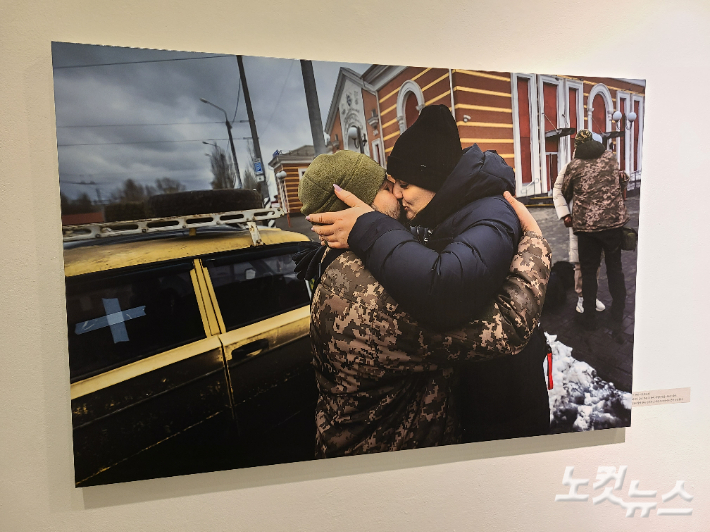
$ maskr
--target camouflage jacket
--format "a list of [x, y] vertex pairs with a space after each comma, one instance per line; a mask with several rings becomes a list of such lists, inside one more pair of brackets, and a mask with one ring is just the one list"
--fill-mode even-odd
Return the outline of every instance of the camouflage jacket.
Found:
[[562, 186], [562, 192], [565, 198], [574, 200], [572, 211], [573, 232], [593, 232], [622, 227], [629, 219], [622, 194], [629, 177], [624, 173], [620, 173], [614, 152], [604, 151], [598, 158], [590, 159], [573, 159], [567, 167]]
[[391, 298], [352, 252], [342, 253], [326, 270], [314, 294], [311, 310], [311, 336], [319, 395], [316, 413], [316, 457], [328, 457], [388, 451], [455, 443], [459, 435], [450, 390], [453, 363], [460, 360], [482, 360], [519, 353], [538, 324], [550, 271], [551, 251], [545, 239], [535, 233], [526, 233], [520, 242], [504, 285], [479, 320], [470, 323], [458, 330], [438, 333], [422, 328]]

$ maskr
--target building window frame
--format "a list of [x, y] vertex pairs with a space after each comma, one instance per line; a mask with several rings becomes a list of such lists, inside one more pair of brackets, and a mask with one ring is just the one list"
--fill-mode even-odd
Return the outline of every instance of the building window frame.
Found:
[[[557, 93], [557, 107], [554, 111], [555, 121], [554, 127], [558, 128], [564, 117], [563, 84], [561, 79], [553, 76], [543, 75], [539, 75], [537, 86], [538, 108], [539, 137], [540, 155], [540, 176], [545, 176], [545, 178], [540, 180], [540, 188], [539, 193], [545, 193], [552, 189], [547, 189], [547, 157], [545, 137], [546, 128], [548, 124], [546, 118], [550, 119], [551, 117], [545, 113], [544, 104], [544, 84], [555, 85]], [[562, 165], [562, 157], [563, 143], [558, 141], [558, 153], [557, 157], [558, 165], [558, 173]], [[554, 187], [554, 182], [551, 182], [550, 187]]]
[[[631, 109], [631, 94], [626, 91], [622, 91], [618, 90], [616, 94], [617, 97], [615, 110], [621, 112], [626, 119], [625, 124], [629, 122], [627, 116]], [[624, 131], [623, 139], [625, 156], [624, 167], [628, 170], [630, 167], [630, 158], [629, 156], [630, 152], [629, 148], [631, 143], [631, 138], [628, 131]], [[617, 141], [616, 148], [617, 163], [621, 164], [620, 142]]]
[[407, 98], [410, 93], [416, 97], [417, 101], [417, 108], [420, 112], [425, 105], [425, 101], [423, 93], [419, 85], [414, 80], [406, 80], [401, 86], [397, 98], [397, 105], [396, 109], [398, 122], [400, 130], [400, 134], [404, 132], [407, 128], [405, 114], [405, 105]]
[[[535, 193], [540, 184], [540, 154], [538, 126], [537, 95], [537, 82], [535, 74], [511, 73], [511, 95], [514, 143], [514, 159], [516, 178], [516, 196], [527, 196]], [[518, 78], [528, 79], [528, 91], [530, 124], [532, 181], [523, 185], [522, 180], [521, 143], [519, 117], [518, 90], [517, 91]]]
[[609, 131], [611, 127], [611, 115], [613, 114], [614, 104], [610, 91], [606, 85], [602, 83], [597, 84], [591, 89], [587, 98], [587, 121], [586, 128], [591, 131], [593, 131], [592, 125], [593, 121], [592, 116], [594, 99], [597, 94], [601, 94], [605, 102], [605, 121], [604, 130]]
[[[576, 90], [578, 95], [576, 103], [577, 131], [585, 128], [584, 97], [584, 85], [582, 81], [566, 79], [564, 85], [564, 95], [565, 107], [564, 112], [566, 125], [571, 128], [570, 121], [570, 104], [569, 93], [571, 89]], [[571, 136], [567, 136], [564, 143], [566, 147], [565, 161], [560, 164], [567, 164], [572, 160], [573, 148]]]
[[[630, 113], [634, 108], [634, 103], [639, 101], [639, 110], [638, 115], [630, 131], [630, 144], [633, 148], [628, 151], [632, 164], [634, 160], [633, 155], [638, 150], [636, 160], [638, 163], [638, 168], [634, 167], [632, 172], [635, 172], [635, 180], [641, 179], [642, 165], [643, 141], [644, 119], [644, 96], [635, 94], [632, 94], [630, 100]], [[637, 127], [638, 129], [638, 145], [634, 145], [633, 138]]]
[[380, 138], [379, 138], [372, 141], [372, 156], [373, 160], [383, 167], [385, 166], [383, 151], [381, 147], [382, 143]]

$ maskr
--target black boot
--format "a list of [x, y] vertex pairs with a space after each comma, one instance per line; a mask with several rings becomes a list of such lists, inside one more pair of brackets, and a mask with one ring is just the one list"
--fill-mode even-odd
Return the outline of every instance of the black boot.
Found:
[[619, 344], [625, 344], [625, 339], [622, 327], [620, 323], [617, 323], [612, 326], [612, 330], [611, 335], [615, 342]]

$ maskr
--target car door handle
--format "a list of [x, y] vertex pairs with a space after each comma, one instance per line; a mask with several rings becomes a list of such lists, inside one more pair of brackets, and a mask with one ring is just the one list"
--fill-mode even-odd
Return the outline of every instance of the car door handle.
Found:
[[232, 350], [231, 354], [233, 362], [238, 362], [245, 359], [249, 356], [259, 351], [267, 350], [269, 346], [269, 340], [264, 338], [248, 343], [237, 348]]

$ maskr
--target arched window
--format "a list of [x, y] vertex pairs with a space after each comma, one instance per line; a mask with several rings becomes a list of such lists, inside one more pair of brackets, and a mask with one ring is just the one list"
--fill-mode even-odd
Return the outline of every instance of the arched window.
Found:
[[606, 130], [606, 105], [602, 94], [597, 93], [592, 102], [592, 122], [589, 128], [593, 132], [601, 134]]
[[406, 97], [405, 108], [405, 127], [408, 128], [416, 121], [419, 115], [418, 104], [417, 98], [414, 94], [410, 92]]
[[611, 114], [613, 110], [613, 103], [609, 89], [603, 84], [597, 84], [590, 90], [587, 102], [587, 129], [600, 134], [610, 130], [611, 122]]
[[400, 88], [397, 101], [397, 117], [400, 128], [400, 133], [403, 132], [415, 122], [419, 115], [420, 110], [425, 104], [424, 96], [418, 84], [411, 80], [407, 80]]

